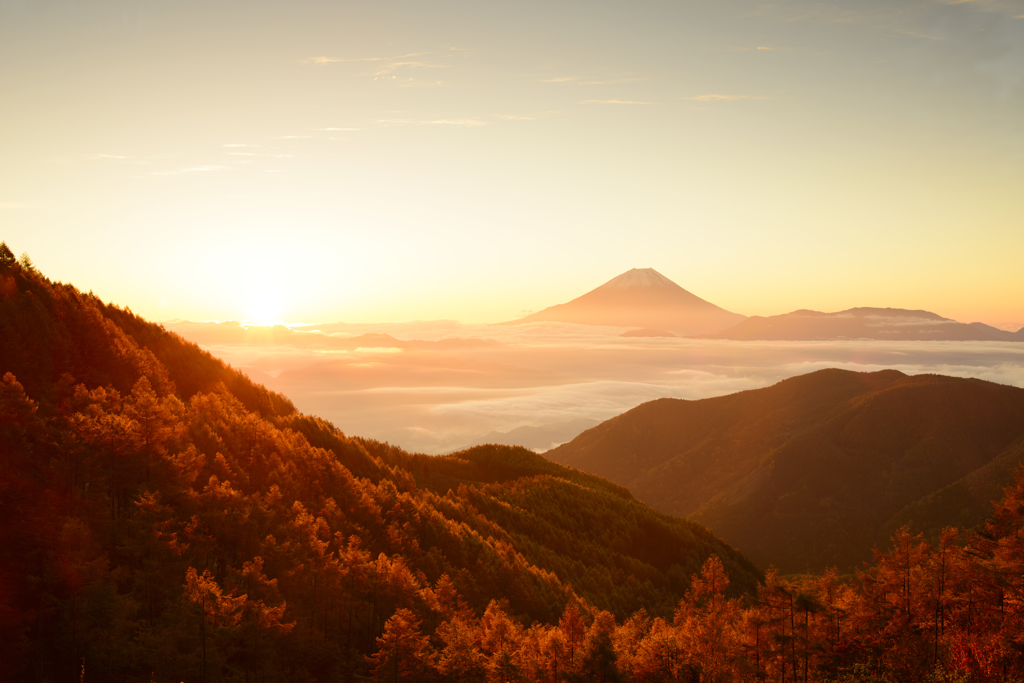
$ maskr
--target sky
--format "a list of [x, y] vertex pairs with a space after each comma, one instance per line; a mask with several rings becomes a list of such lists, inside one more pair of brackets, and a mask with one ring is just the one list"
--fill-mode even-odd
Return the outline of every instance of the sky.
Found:
[[834, 311], [860, 305], [926, 309], [957, 320], [1024, 327], [1024, 0], [801, 2], [319, 2], [99, 0], [0, 0], [0, 236], [16, 253], [27, 252], [42, 272], [153, 319], [374, 322], [441, 319], [495, 323], [571, 299], [633, 267], [652, 267], [702, 298], [744, 315], [773, 315], [801, 308]]

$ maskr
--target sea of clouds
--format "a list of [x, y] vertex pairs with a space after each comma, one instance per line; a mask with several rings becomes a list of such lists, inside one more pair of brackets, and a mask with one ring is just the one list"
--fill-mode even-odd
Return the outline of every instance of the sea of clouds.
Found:
[[[394, 443], [410, 451], [438, 454], [475, 444], [490, 433], [576, 421], [558, 440], [572, 439], [586, 420], [605, 421], [644, 402], [665, 397], [693, 400], [764, 387], [793, 376], [825, 368], [839, 368], [862, 372], [895, 369], [910, 375], [928, 373], [977, 378], [1024, 388], [1024, 342], [901, 342], [856, 340], [820, 342], [746, 342], [659, 337], [621, 337], [622, 329], [550, 323], [515, 326], [464, 325], [446, 320], [417, 323], [362, 325], [335, 324], [282, 329], [274, 333], [209, 323], [177, 323], [168, 326], [270, 387], [287, 395], [300, 410], [329, 419], [346, 433]], [[556, 445], [555, 441], [531, 446], [539, 450]]]

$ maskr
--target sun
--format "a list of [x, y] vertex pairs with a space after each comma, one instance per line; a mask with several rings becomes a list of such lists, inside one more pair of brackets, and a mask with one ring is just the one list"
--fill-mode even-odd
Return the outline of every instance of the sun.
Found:
[[279, 298], [265, 292], [255, 293], [250, 297], [248, 308], [249, 322], [258, 325], [270, 325], [281, 322], [281, 302]]

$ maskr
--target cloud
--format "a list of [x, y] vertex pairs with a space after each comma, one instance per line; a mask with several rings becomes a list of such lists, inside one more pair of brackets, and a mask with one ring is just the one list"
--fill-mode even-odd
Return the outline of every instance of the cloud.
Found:
[[649, 105], [653, 103], [643, 101], [626, 100], [614, 99], [607, 99], [601, 100], [595, 99], [593, 100], [585, 100], [578, 103], [581, 104], [617, 104], [640, 105]]
[[307, 139], [311, 137], [310, 135], [287, 135], [283, 136], [280, 136], [274, 139]]
[[1020, 3], [1012, 0], [934, 0], [943, 5], [968, 5], [982, 11], [999, 13], [1014, 18], [1024, 18], [1024, 15], [1016, 15], [1020, 10]]
[[335, 127], [331, 127], [327, 128], [319, 129], [325, 131], [357, 131], [362, 130], [361, 128], [347, 127], [343, 128]]
[[[436, 54], [431, 52], [418, 52], [401, 55], [386, 57], [336, 58], [322, 56], [303, 60], [301, 64], [319, 66], [334, 63], [362, 63], [379, 64], [382, 65], [371, 73], [376, 78], [387, 76], [400, 69], [444, 68], [444, 65], [428, 61], [413, 59], [412, 58]], [[457, 48], [451, 49], [458, 52]], [[448, 56], [455, 54], [450, 52]]]
[[768, 4], [761, 4], [754, 10], [745, 15], [746, 17], [767, 16], [775, 16], [786, 22], [811, 21], [825, 23], [853, 23], [867, 20], [872, 15], [862, 11], [849, 10], [841, 8], [837, 5], [824, 3], [810, 4], [791, 2], [779, 2]]
[[409, 126], [432, 125], [440, 125], [470, 127], [477, 127], [487, 125], [486, 121], [473, 117], [462, 117], [460, 118], [447, 118], [426, 120], [408, 119], [378, 119], [376, 123], [386, 126]]
[[443, 65], [436, 64], [428, 62], [416, 61], [396, 61], [383, 66], [374, 73], [375, 77], [385, 76], [392, 73], [400, 68], [443, 68]]
[[247, 147], [251, 145], [243, 144], [224, 144], [223, 147], [236, 148]]
[[269, 158], [294, 158], [294, 155], [290, 154], [272, 154], [264, 153], [242, 152], [227, 152], [227, 155], [232, 156], [252, 157]]
[[[304, 335], [284, 346], [234, 344], [199, 334], [197, 325], [172, 327], [237, 367], [253, 367], [265, 372], [288, 370], [267, 384], [286, 393], [303, 410], [332, 420], [347, 432], [389, 441], [414, 450], [437, 453], [469, 443], [493, 430], [505, 431], [528, 424], [537, 425], [582, 417], [603, 420], [650, 400], [663, 397], [698, 399], [766, 386], [789, 377], [832, 366], [861, 372], [893, 367], [908, 374], [934, 373], [977, 378], [1024, 387], [1024, 343], [843, 341], [837, 342], [741, 342], [671, 338], [620, 338], [618, 329], [552, 323], [521, 326], [460, 325], [449, 321], [382, 325], [330, 324], [316, 326], [324, 334]], [[498, 345], [460, 346], [450, 352], [375, 353], [373, 367], [349, 367], [332, 379], [333, 366], [322, 365], [326, 353], [359, 334], [385, 332], [400, 340], [495, 339]]]
[[475, 118], [457, 118], [453, 119], [442, 119], [429, 121], [430, 124], [441, 125], [449, 125], [471, 127], [483, 126], [487, 123]]
[[31, 205], [17, 202], [12, 202], [0, 201], [0, 210], [23, 209], [31, 208]]
[[621, 78], [604, 80], [595, 80], [581, 81], [581, 84], [586, 85], [595, 85], [616, 84], [636, 82], [641, 82], [649, 80], [647, 77], [625, 77]]
[[626, 77], [598, 80], [585, 80], [579, 77], [555, 77], [541, 80], [540, 83], [572, 83], [582, 85], [597, 85], [618, 84], [634, 82], [640, 82], [649, 80], [649, 77]]
[[921, 22], [933, 23], [932, 11], [935, 6], [945, 7], [962, 6], [969, 7], [976, 11], [1000, 14], [1007, 17], [1024, 18], [1020, 13], [1020, 3], [1016, 0], [932, 0], [928, 2], [900, 3], [858, 3], [856, 9], [842, 7], [836, 3], [808, 3], [783, 0], [779, 2], [764, 3], [745, 16], [771, 16], [787, 22], [862, 24], [877, 29], [916, 37], [933, 38], [920, 32]]
[[100, 154], [94, 154], [89, 157], [90, 159], [97, 160], [101, 159], [122, 160], [127, 159], [130, 157], [122, 155]]
[[732, 53], [743, 52], [770, 51], [790, 50], [792, 48], [785, 48], [770, 46], [743, 46], [731, 45], [729, 46], [707, 48], [711, 51], [720, 52], [728, 52]]
[[719, 101], [757, 100], [771, 99], [765, 96], [734, 95], [712, 94], [703, 94], [692, 97], [682, 98], [686, 100], [706, 102]]
[[398, 56], [384, 57], [341, 58], [333, 58], [324, 56], [307, 59], [300, 62], [305, 65], [322, 65], [332, 63], [382, 62], [383, 61], [395, 61], [432, 54], [428, 52], [420, 52], [416, 53], [410, 53]]
[[194, 173], [199, 173], [212, 172], [224, 170], [227, 170], [231, 167], [215, 165], [209, 165], [205, 166], [199, 166], [163, 171], [156, 171], [152, 172], [152, 175], [178, 175]]
[[763, 386], [763, 381], [744, 377], [730, 377], [710, 372], [690, 371], [679, 377], [682, 383], [672, 385], [637, 382], [599, 381], [566, 385], [541, 387], [514, 395], [487, 399], [464, 400], [435, 406], [429, 411], [434, 415], [459, 418], [465, 420], [487, 419], [507, 423], [546, 421], [553, 422], [584, 418], [605, 420], [627, 411], [642, 403], [664, 397], [691, 399], [721, 395]]

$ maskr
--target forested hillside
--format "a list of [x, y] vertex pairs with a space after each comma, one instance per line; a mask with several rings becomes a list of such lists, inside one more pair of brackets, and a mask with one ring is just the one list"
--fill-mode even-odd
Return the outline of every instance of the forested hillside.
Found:
[[1024, 389], [979, 380], [931, 375], [907, 376], [895, 370], [867, 373], [830, 369], [791, 378], [767, 388], [696, 401], [665, 399], [649, 402], [585, 432], [572, 441], [544, 454], [549, 459], [598, 474], [629, 488], [637, 497], [662, 511], [700, 521], [763, 566], [773, 564], [784, 572], [822, 571], [832, 565], [849, 572], [871, 559], [873, 546], [886, 547], [890, 535], [903, 524], [935, 541], [945, 526], [972, 527], [982, 522], [1024, 458]]
[[482, 618], [556, 625], [566, 612], [604, 619], [624, 618], [639, 608], [667, 618], [709, 556], [721, 557], [736, 593], [754, 592], [760, 574], [750, 562], [696, 524], [658, 514], [612, 483], [553, 464], [524, 448], [482, 447], [442, 458], [411, 455], [385, 444], [348, 437], [326, 422], [298, 413], [287, 399], [262, 387], [161, 327], [67, 285], [52, 283], [3, 247], [0, 260], [0, 549], [0, 676], [6, 680], [78, 681], [85, 666], [85, 680], [333, 680], [372, 673], [383, 633], [397, 614], [440, 638]]
[[760, 574], [749, 562], [700, 526], [654, 512], [614, 483], [558, 465], [519, 447], [483, 446], [445, 457], [416, 456], [386, 444], [348, 437], [162, 329], [65, 285], [51, 283], [0, 248], [0, 680], [41, 682], [422, 681], [483, 683], [813, 681], [855, 683], [968, 681], [1009, 683], [1024, 680], [1024, 474], [975, 536], [946, 529], [932, 545], [903, 528], [895, 531], [892, 548], [854, 576]]

